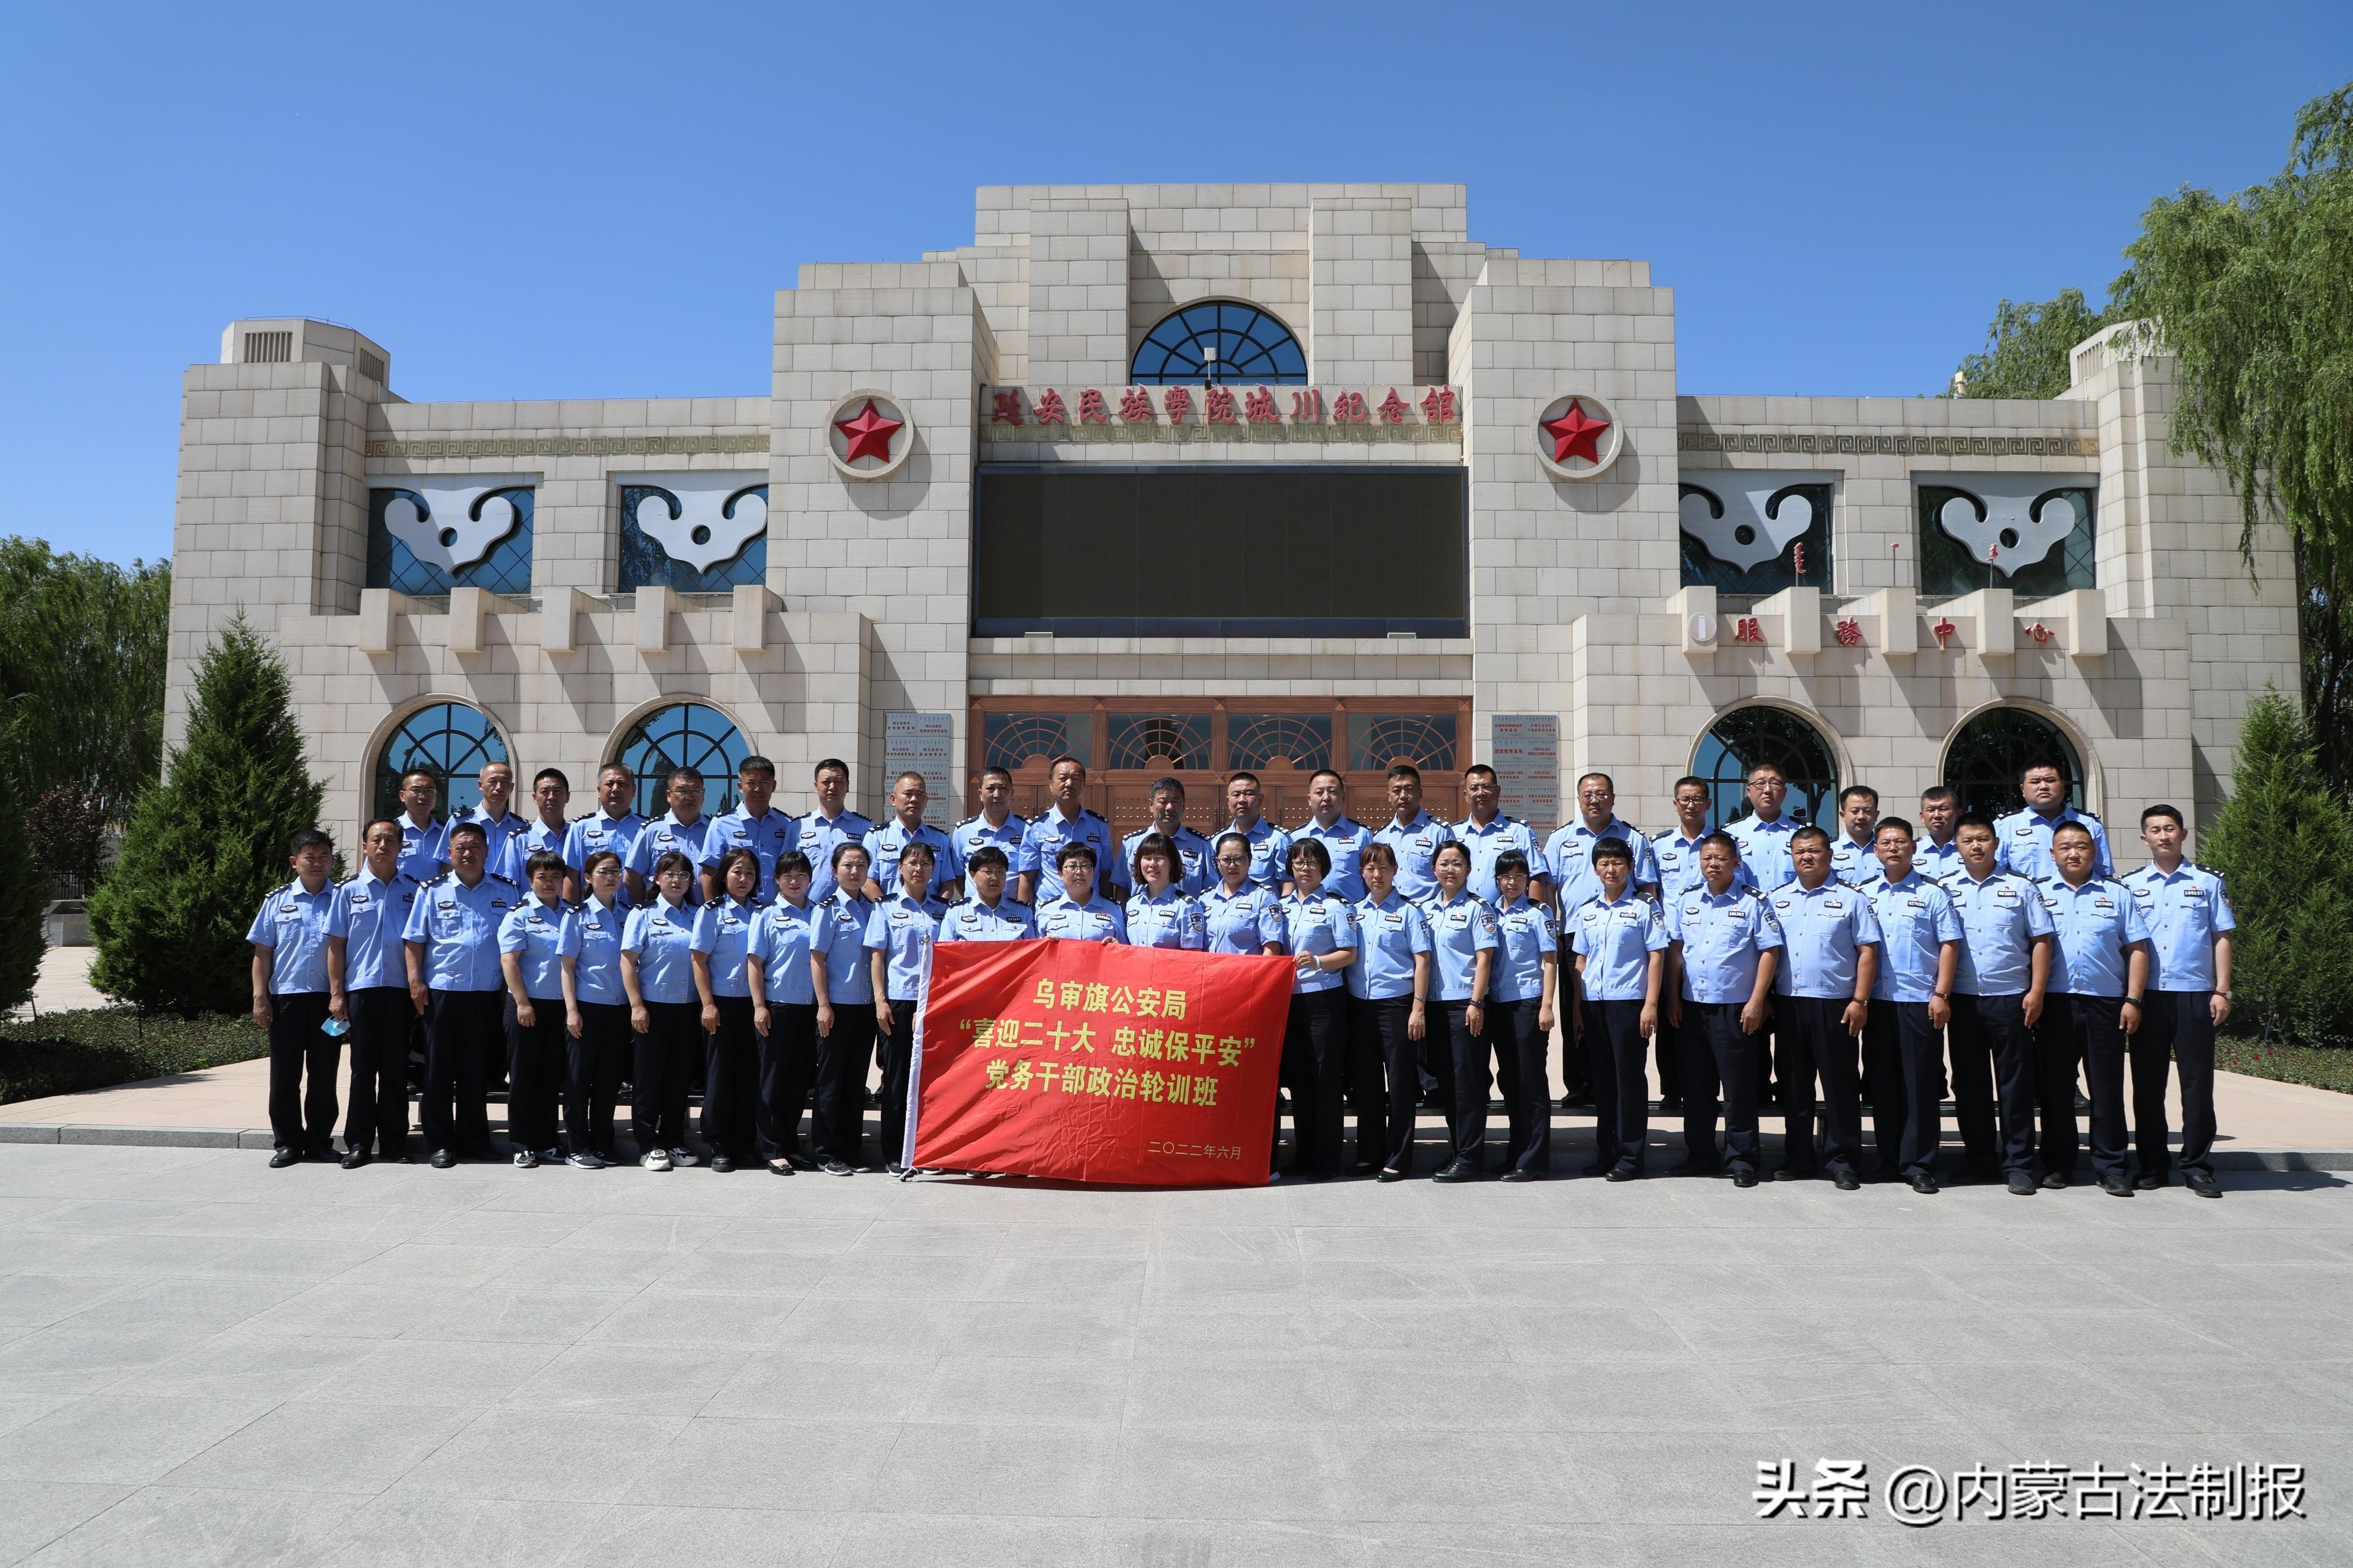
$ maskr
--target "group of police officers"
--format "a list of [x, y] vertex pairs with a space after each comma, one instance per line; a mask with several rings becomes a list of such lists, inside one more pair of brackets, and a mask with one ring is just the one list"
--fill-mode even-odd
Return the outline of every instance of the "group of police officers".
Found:
[[[1308, 821], [1287, 832], [1264, 819], [1258, 778], [1231, 773], [1215, 840], [1187, 827], [1179, 780], [1153, 785], [1150, 821], [1114, 847], [1075, 758], [1052, 763], [1049, 807], [1025, 822], [1004, 769], [982, 773], [978, 812], [946, 832], [928, 823], [922, 775], [900, 774], [880, 826], [847, 807], [848, 766], [818, 763], [807, 814], [776, 810], [774, 764], [755, 755], [740, 765], [735, 809], [706, 818], [701, 773], [674, 769], [661, 817], [646, 820], [627, 766], [599, 771], [596, 811], [572, 820], [566, 775], [542, 769], [524, 819], [505, 763], [480, 770], [480, 803], [437, 821], [438, 780], [419, 769], [400, 780], [401, 815], [366, 825], [362, 868], [337, 884], [326, 834], [295, 836], [293, 875], [252, 921], [254, 1016], [270, 1031], [272, 1165], [337, 1158], [332, 1143], [342, 1042], [353, 1053], [343, 1166], [406, 1157], [410, 1038], [423, 1040], [422, 1131], [435, 1167], [493, 1156], [486, 1097], [503, 1075], [513, 1164], [617, 1163], [616, 1101], [628, 1085], [638, 1163], [655, 1171], [698, 1163], [686, 1118], [697, 1085], [710, 1168], [901, 1173], [914, 1018], [937, 942], [1060, 938], [1289, 958], [1296, 973], [1281, 1068], [1293, 1156], [1277, 1179], [1413, 1173], [1420, 1107], [1447, 1113], [1441, 1183], [1485, 1175], [1492, 1089], [1505, 1103], [1502, 1181], [1538, 1180], [1552, 1167], [1549, 1039], [1563, 1020], [1563, 1108], [1593, 1108], [1596, 1174], [1619, 1182], [1644, 1175], [1653, 1050], [1665, 1112], [1682, 1110], [1686, 1157], [1670, 1174], [1724, 1174], [1744, 1188], [1764, 1176], [1759, 1115], [1779, 1113], [1786, 1131], [1774, 1179], [1897, 1180], [1938, 1191], [1942, 1099], [1952, 1094], [1964, 1156], [1942, 1179], [2000, 1182], [2019, 1195], [2071, 1184], [2080, 1159], [2078, 1072], [2087, 1083], [2092, 1175], [2114, 1196], [2168, 1183], [2213, 1197], [2213, 1036], [2230, 1012], [2232, 912], [2220, 877], [2184, 859], [2184, 820], [2170, 805], [2142, 813], [2149, 865], [2118, 880], [2098, 818], [2071, 808], [2063, 770], [2044, 761], [2021, 771], [2025, 807], [1998, 820], [1962, 812], [1952, 789], [1926, 792], [1915, 822], [1886, 815], [1867, 785], [1841, 793], [1836, 833], [1792, 819], [1777, 767], [1749, 771], [1746, 816], [1716, 829], [1706, 780], [1677, 781], [1674, 827], [1648, 837], [1619, 818], [1608, 774], [1581, 777], [1575, 816], [1544, 841], [1504, 812], [1492, 768], [1467, 769], [1459, 823], [1430, 816], [1416, 768], [1388, 770], [1389, 820], [1370, 829], [1346, 816], [1340, 774], [1313, 774]], [[878, 1158], [864, 1159], [866, 1083], [880, 1058]], [[2184, 1126], [2178, 1157], [2166, 1120], [2168, 1066], [2179, 1061]]]

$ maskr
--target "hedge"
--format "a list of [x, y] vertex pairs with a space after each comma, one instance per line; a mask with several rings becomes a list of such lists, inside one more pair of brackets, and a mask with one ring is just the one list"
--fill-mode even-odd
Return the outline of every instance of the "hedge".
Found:
[[2221, 1070], [2353, 1094], [2353, 1050], [2338, 1047], [2315, 1047], [2283, 1043], [2264, 1044], [2253, 1036], [2223, 1036], [2216, 1040], [2216, 1067]]
[[261, 1058], [268, 1054], [268, 1036], [243, 1015], [201, 1015], [193, 1018], [141, 1014], [126, 1007], [48, 1013], [32, 1020], [0, 1023], [0, 1103], [99, 1089]]

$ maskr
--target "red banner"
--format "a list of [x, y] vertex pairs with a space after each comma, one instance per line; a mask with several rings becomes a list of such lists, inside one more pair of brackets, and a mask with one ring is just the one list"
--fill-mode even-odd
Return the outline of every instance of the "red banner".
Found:
[[1257, 1185], [1267, 1182], [1282, 1040], [1294, 967], [1282, 957], [1223, 955], [1048, 939], [1006, 943], [938, 944], [917, 1035], [907, 1163], [918, 1169], [1015, 1173], [1087, 1183], [1145, 1185]]

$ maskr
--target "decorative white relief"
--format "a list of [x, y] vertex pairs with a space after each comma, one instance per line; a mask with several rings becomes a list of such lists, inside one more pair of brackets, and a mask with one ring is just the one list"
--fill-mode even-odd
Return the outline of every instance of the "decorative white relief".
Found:
[[1680, 526], [1718, 560], [1744, 571], [1778, 557], [1790, 543], [1803, 536], [1816, 520], [1814, 500], [1804, 493], [1788, 493], [1796, 487], [1833, 484], [1837, 476], [1827, 472], [1758, 471], [1707, 469], [1681, 474]]
[[1937, 508], [1937, 525], [1976, 561], [2009, 574], [2043, 560], [2076, 526], [2079, 511], [2073, 493], [2091, 489], [2093, 477], [2042, 474], [1944, 474], [1915, 472], [1915, 483], [1961, 491]]
[[[478, 475], [459, 476], [405, 476], [395, 485], [377, 484], [372, 489], [409, 492], [393, 495], [384, 510], [386, 528], [420, 563], [448, 574], [479, 562], [518, 524], [519, 513], [513, 502], [493, 492], [533, 488], [528, 477], [489, 478]], [[411, 497], [422, 498], [422, 509]]]
[[768, 485], [769, 475], [756, 471], [617, 474], [612, 477], [618, 487], [652, 487], [664, 494], [648, 495], [637, 500], [633, 520], [641, 531], [659, 544], [671, 559], [700, 572], [729, 560], [767, 528], [766, 497], [754, 492]]

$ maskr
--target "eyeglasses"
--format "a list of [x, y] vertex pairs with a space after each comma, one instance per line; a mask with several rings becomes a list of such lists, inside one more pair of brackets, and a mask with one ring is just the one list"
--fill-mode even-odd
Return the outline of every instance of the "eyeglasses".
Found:
[[1216, 863], [1224, 866], [1249, 865], [1249, 857], [1239, 854], [1218, 856]]

